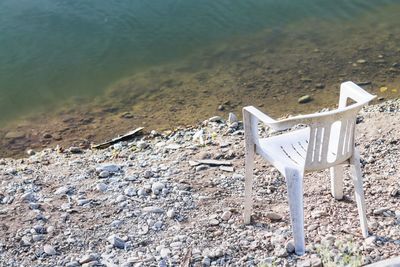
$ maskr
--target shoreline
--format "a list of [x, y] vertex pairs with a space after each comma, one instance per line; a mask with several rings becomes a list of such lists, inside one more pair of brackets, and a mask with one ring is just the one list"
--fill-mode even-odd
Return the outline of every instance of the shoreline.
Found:
[[[75, 146], [87, 147], [92, 143], [98, 143], [129, 131], [138, 127], [143, 127], [147, 130], [172, 130], [181, 126], [194, 125], [203, 119], [214, 115], [225, 116], [230, 112], [238, 114], [243, 106], [252, 105], [262, 108], [269, 114], [276, 117], [314, 112], [337, 104], [340, 83], [346, 80], [367, 84], [363, 87], [368, 91], [386, 99], [400, 97], [400, 37], [396, 9], [388, 7], [373, 16], [361, 16], [355, 25], [351, 20], [339, 21], [333, 28], [332, 23], [309, 19], [274, 30], [266, 29], [245, 38], [232, 39], [229, 43], [223, 42], [205, 47], [192, 55], [172, 63], [148, 68], [117, 81], [93, 99], [69, 99], [52, 109], [16, 120], [0, 129], [0, 156], [22, 156], [28, 149], [41, 150], [46, 147], [59, 145], [64, 147]], [[297, 104], [298, 98], [305, 95], [309, 95], [315, 100], [303, 105]], [[381, 23], [381, 17], [392, 18], [386, 23]], [[378, 31], [370, 31], [372, 25]], [[383, 93], [380, 88], [388, 88]]]
[[[305, 219], [307, 254], [301, 258], [293, 254], [285, 180], [259, 157], [256, 163], [254, 194], [254, 222], [248, 226], [242, 224], [242, 201], [244, 190], [244, 155], [243, 132], [240, 123], [227, 123], [215, 118], [189, 128], [183, 128], [165, 135], [156, 132], [114, 145], [104, 150], [68, 149], [61, 151], [48, 148], [22, 159], [0, 159], [0, 226], [2, 230], [0, 237], [0, 253], [4, 266], [36, 265], [49, 266], [59, 265], [66, 266], [147, 266], [167, 264], [177, 265], [191, 262], [191, 266], [230, 265], [237, 266], [271, 264], [278, 266], [319, 266], [330, 256], [341, 255], [336, 263], [343, 263], [345, 257], [367, 264], [399, 255], [400, 241], [400, 186], [399, 182], [400, 169], [398, 165], [400, 137], [400, 98], [365, 107], [360, 114], [355, 137], [361, 154], [367, 212], [371, 236], [365, 240], [361, 235], [352, 184], [346, 171], [344, 185], [345, 201], [335, 201], [330, 194], [330, 180], [327, 172], [310, 173], [305, 176]], [[229, 165], [225, 168], [200, 162], [205, 160], [228, 161]], [[204, 131], [205, 145], [201, 145], [192, 137], [200, 130]]]

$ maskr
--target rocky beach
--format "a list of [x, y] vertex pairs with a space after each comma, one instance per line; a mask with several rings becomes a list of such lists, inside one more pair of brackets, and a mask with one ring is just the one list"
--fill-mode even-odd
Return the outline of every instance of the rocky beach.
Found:
[[398, 160], [400, 155], [400, 100], [390, 100], [364, 108], [358, 118], [356, 143], [360, 149], [370, 237], [364, 239], [361, 234], [352, 183], [347, 171], [345, 177], [345, 198], [338, 202], [331, 196], [329, 174], [325, 171], [307, 174], [304, 180], [305, 227], [307, 252], [302, 258], [294, 254], [285, 180], [277, 171], [260, 158], [256, 159], [253, 221], [251, 225], [243, 226], [242, 209], [244, 189], [244, 140], [242, 124], [233, 114], [228, 118], [215, 116], [195, 126], [160, 132], [154, 131], [131, 140], [117, 143], [103, 150], [94, 150], [77, 147], [62, 148], [54, 146], [40, 151], [29, 150], [29, 157], [16, 159], [6, 158], [0, 159], [0, 266], [236, 266], [345, 266], [357, 266], [399, 256], [400, 240], [400, 189]]

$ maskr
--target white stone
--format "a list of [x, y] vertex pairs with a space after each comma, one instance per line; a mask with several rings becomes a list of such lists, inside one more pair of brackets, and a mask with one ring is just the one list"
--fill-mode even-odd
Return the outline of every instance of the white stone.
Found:
[[221, 219], [225, 221], [228, 221], [230, 219], [232, 214], [231, 211], [228, 210], [226, 211], [221, 215]]
[[43, 249], [46, 254], [49, 255], [55, 255], [56, 253], [56, 251], [54, 247], [50, 245], [46, 244], [47, 245], [44, 245]]
[[152, 184], [152, 190], [153, 194], [159, 194], [162, 189], [164, 189], [165, 185], [162, 183], [160, 182], [156, 182]]
[[124, 190], [124, 194], [130, 197], [135, 196], [136, 194], [136, 189], [131, 187], [129, 187]]

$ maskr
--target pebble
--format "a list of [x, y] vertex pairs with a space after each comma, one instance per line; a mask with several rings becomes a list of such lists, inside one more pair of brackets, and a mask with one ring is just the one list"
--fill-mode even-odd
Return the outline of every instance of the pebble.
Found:
[[160, 252], [160, 256], [163, 258], [167, 258], [171, 253], [170, 249], [166, 248], [162, 248]]
[[104, 170], [99, 173], [99, 178], [106, 178], [110, 176], [110, 172], [106, 170]]
[[110, 244], [115, 247], [120, 249], [124, 249], [125, 247], [125, 241], [123, 240], [118, 236], [114, 234], [110, 236], [107, 239]]
[[166, 214], [168, 218], [174, 218], [176, 213], [174, 209], [169, 209]]
[[43, 250], [46, 254], [51, 256], [56, 254], [57, 253], [55, 249], [52, 245], [46, 244], [45, 244], [43, 248]]
[[162, 189], [164, 189], [165, 185], [163, 183], [159, 182], [156, 182], [152, 184], [152, 190], [153, 194], [157, 194], [155, 195], [159, 194]]
[[377, 237], [375, 236], [369, 236], [371, 237], [367, 237], [364, 241], [366, 245], [370, 246], [374, 245], [375, 241], [376, 243]]
[[232, 124], [238, 122], [238, 120], [237, 116], [233, 113], [229, 113], [228, 117], [228, 121], [227, 121], [230, 126]]
[[290, 254], [294, 253], [295, 251], [294, 241], [292, 240], [291, 240], [287, 242], [285, 248], [286, 246], [286, 251]]
[[32, 192], [27, 192], [29, 193], [23, 193], [25, 194], [21, 195], [21, 200], [27, 202], [34, 202], [36, 201], [36, 197], [35, 196]]
[[28, 149], [26, 153], [28, 154], [26, 155], [32, 156], [36, 154], [36, 152], [34, 150], [30, 149]]
[[98, 258], [94, 255], [90, 254], [91, 255], [85, 255], [79, 260], [79, 264], [83, 264], [88, 263], [94, 261], [98, 260], [96, 259]]
[[99, 173], [103, 171], [106, 171], [110, 173], [117, 173], [121, 171], [121, 170], [120, 166], [113, 164], [103, 164], [105, 165], [101, 165], [96, 168], [96, 171]]
[[124, 190], [124, 194], [130, 197], [135, 196], [136, 194], [136, 189], [131, 187], [129, 187]]
[[69, 150], [70, 153], [77, 154], [83, 153], [83, 150], [81, 148], [77, 147], [70, 147]]
[[195, 171], [196, 169], [196, 173], [197, 172], [208, 169], [210, 167], [207, 165], [203, 165], [205, 164], [196, 166]]
[[142, 196], [142, 197], [147, 195], [146, 190], [141, 188], [137, 191], [138, 196]]
[[226, 211], [221, 215], [221, 219], [225, 221], [227, 221], [231, 218], [232, 214], [232, 212], [228, 210]]
[[373, 212], [374, 215], [381, 215], [385, 212], [389, 210], [389, 208], [387, 207], [380, 207], [382, 208], [375, 209]]
[[96, 189], [101, 192], [106, 192], [108, 188], [108, 186], [104, 183], [100, 183], [96, 185]]
[[219, 220], [215, 219], [210, 219], [209, 221], [209, 225], [214, 226], [220, 225], [218, 224], [220, 223]]
[[282, 220], [283, 216], [277, 213], [273, 212], [268, 212], [266, 215], [267, 218], [271, 220], [276, 221]]
[[223, 118], [219, 116], [214, 116], [210, 118], [207, 120], [210, 122], [223, 122]]
[[311, 101], [312, 101], [312, 97], [309, 95], [305, 95], [303, 96], [298, 99], [298, 103], [303, 104], [307, 103]]
[[162, 213], [165, 211], [161, 208], [156, 206], [151, 206], [143, 208], [143, 212], [150, 213]]
[[71, 190], [72, 189], [68, 186], [63, 186], [59, 188], [53, 193], [57, 195], [61, 195], [68, 194]]
[[136, 145], [139, 149], [143, 149], [142, 150], [147, 148], [149, 145], [147, 142], [143, 141], [139, 141], [139, 143], [138, 141]]

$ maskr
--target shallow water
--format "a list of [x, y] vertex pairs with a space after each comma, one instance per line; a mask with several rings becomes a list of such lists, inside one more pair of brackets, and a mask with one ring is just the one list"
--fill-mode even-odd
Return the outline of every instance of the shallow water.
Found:
[[[19, 1], [3, 0], [0, 4], [0, 122], [4, 127], [0, 130], [2, 155], [11, 155], [30, 147], [42, 147], [55, 142], [64, 142], [84, 139], [91, 141], [112, 137], [136, 126], [163, 129], [194, 123], [215, 114], [225, 115], [230, 111], [238, 113], [244, 105], [255, 104], [274, 116], [320, 110], [337, 102], [338, 85], [345, 80], [368, 83], [367, 90], [385, 97], [398, 97], [400, 50], [400, 1], [260, 1], [193, 1], [77, 1], [23, 0]], [[297, 105], [297, 97], [310, 93], [315, 100], [306, 105]], [[20, 138], [4, 138], [10, 130], [15, 135]], [[48, 131], [58, 138], [42, 138]], [[383, 86], [390, 88], [382, 94], [379, 89]], [[217, 109], [222, 104], [223, 112]]]
[[[0, 5], [0, 122], [11, 120], [17, 116], [27, 114], [40, 107], [51, 107], [70, 97], [94, 97], [119, 80], [141, 71], [150, 66], [156, 66], [185, 59], [192, 54], [219, 43], [229, 47], [231, 40], [243, 40], [266, 29], [276, 32], [269, 39], [279, 38], [280, 31], [291, 24], [295, 24], [310, 18], [334, 24], [339, 20], [356, 20], [358, 16], [366, 14], [373, 16], [376, 9], [397, 1], [289, 1], [267, 1], [263, 0], [233, 1], [160, 0], [156, 1], [97, 1], [23, 0], [19, 1], [3, 0]], [[198, 65], [197, 61], [188, 64]]]

